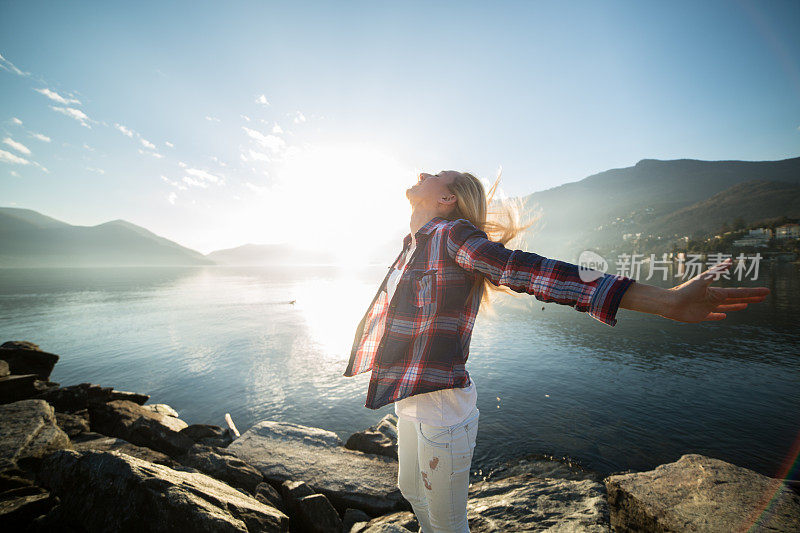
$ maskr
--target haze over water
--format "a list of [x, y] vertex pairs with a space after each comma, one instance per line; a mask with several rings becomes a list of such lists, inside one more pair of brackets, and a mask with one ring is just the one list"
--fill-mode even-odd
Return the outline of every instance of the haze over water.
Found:
[[[472, 471], [485, 471], [505, 460], [532, 452], [568, 456], [603, 474], [625, 469], [644, 470], [678, 459], [683, 453], [701, 453], [773, 476], [784, 474], [800, 427], [800, 334], [797, 317], [800, 310], [800, 275], [795, 264], [761, 265], [758, 281], [721, 281], [720, 286], [767, 286], [772, 290], [766, 301], [732, 313], [722, 322], [686, 324], [620, 309], [617, 326], [611, 328], [567, 306], [541, 303], [532, 296], [504, 297], [494, 317], [481, 313], [475, 326], [467, 368], [476, 383], [481, 417]], [[230, 412], [241, 433], [260, 420], [280, 420], [329, 429], [344, 439], [393, 411], [392, 404], [375, 411], [363, 407], [370, 372], [349, 379], [343, 376], [355, 330], [385, 272], [385, 265], [357, 269], [338, 267], [207, 267], [178, 268], [0, 269], [0, 341], [28, 340], [61, 357], [50, 378], [64, 386], [88, 382], [151, 395], [149, 403], [168, 403], [189, 423], [224, 424], [224, 413]]]

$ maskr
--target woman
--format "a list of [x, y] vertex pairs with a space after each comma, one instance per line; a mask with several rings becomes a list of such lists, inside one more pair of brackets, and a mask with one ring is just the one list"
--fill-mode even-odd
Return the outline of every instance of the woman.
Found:
[[[487, 221], [487, 212], [499, 180], [494, 183], [488, 199], [481, 182], [470, 173], [443, 171], [435, 175], [420, 173], [417, 183], [405, 192], [412, 206], [410, 233], [403, 239], [403, 250], [396, 258], [357, 329], [345, 377], [372, 370], [365, 407], [376, 409], [393, 402], [398, 418], [398, 487], [411, 505], [424, 533], [469, 531], [466, 509], [470, 467], [476, 440], [479, 415], [476, 387], [465, 368], [473, 325], [482, 301], [487, 301], [489, 291], [507, 287], [511, 293], [527, 293], [542, 301], [567, 305], [613, 327], [619, 307], [686, 322], [724, 319], [727, 311], [742, 310], [749, 304], [763, 301], [770, 289], [709, 287], [731, 265], [728, 259], [677, 287], [664, 289], [621, 276], [582, 269], [575, 265], [503, 246], [525, 228], [516, 222], [516, 209], [504, 206], [508, 222]], [[498, 235], [497, 240], [489, 240], [487, 230]]]

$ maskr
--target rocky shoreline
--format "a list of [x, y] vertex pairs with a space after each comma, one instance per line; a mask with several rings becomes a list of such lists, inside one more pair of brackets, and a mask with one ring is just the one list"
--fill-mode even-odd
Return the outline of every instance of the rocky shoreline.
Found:
[[[261, 421], [240, 435], [235, 428], [184, 422], [168, 404], [148, 404], [150, 396], [87, 383], [62, 387], [48, 378], [59, 357], [25, 341], [10, 341], [0, 345], [0, 530], [27, 532], [87, 532], [130, 531], [400, 533], [420, 529], [410, 507], [397, 488], [396, 419], [391, 414], [343, 442], [334, 432], [285, 422]], [[590, 532], [631, 531], [677, 532], [800, 531], [800, 497], [797, 487], [721, 460], [688, 453], [676, 461], [648, 471], [612, 475], [602, 479], [581, 475], [566, 466], [529, 457], [511, 462], [471, 485], [468, 509], [470, 528], [473, 532], [528, 531]]]

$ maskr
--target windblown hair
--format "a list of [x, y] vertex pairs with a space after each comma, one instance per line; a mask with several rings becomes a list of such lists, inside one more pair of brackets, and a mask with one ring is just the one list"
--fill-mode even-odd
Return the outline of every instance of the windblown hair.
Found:
[[[481, 181], [472, 174], [464, 172], [457, 175], [448, 187], [457, 199], [456, 205], [450, 213], [443, 217], [450, 220], [465, 219], [470, 221], [479, 229], [485, 232], [490, 240], [506, 245], [521, 239], [525, 231], [539, 219], [538, 215], [525, 222], [520, 222], [523, 205], [520, 199], [493, 199], [500, 180], [500, 172], [487, 194]], [[507, 287], [494, 285], [488, 278], [479, 274], [470, 292], [470, 298], [482, 283], [484, 287], [481, 299], [481, 307], [492, 311], [490, 291], [520, 296]]]

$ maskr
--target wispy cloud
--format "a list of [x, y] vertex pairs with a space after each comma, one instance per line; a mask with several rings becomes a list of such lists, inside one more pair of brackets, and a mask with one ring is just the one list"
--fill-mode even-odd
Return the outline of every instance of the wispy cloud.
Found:
[[209, 185], [201, 180], [195, 179], [189, 176], [184, 176], [183, 179], [184, 182], [191, 186], [199, 187], [203, 188], [207, 188], [208, 186]]
[[180, 182], [178, 181], [171, 180], [165, 176], [161, 175], [162, 180], [163, 180], [173, 186], [180, 190], [187, 190], [187, 187]]
[[168, 141], [165, 141], [165, 145], [170, 148], [174, 148], [174, 144]]
[[19, 164], [26, 165], [30, 164], [30, 161], [21, 157], [15, 155], [15, 154], [2, 150], [0, 150], [0, 162], [15, 164]]
[[92, 167], [85, 167], [87, 170], [103, 175], [105, 174], [105, 171], [103, 169]]
[[20, 119], [16, 117], [12, 117], [11, 121], [15, 124], [18, 125], [22, 125], [23, 123]]
[[167, 198], [170, 203], [170, 204], [174, 205], [177, 198], [177, 194], [173, 191], [172, 193], [171, 191]]
[[24, 144], [15, 141], [9, 137], [5, 137], [2, 142], [17, 151], [26, 155], [31, 155], [31, 150], [27, 148]]
[[271, 105], [264, 94], [262, 94], [257, 97], [255, 101], [260, 104], [264, 105], [269, 106]]
[[181, 161], [179, 161], [178, 164], [181, 168], [186, 168], [188, 165], [185, 163]]
[[114, 127], [122, 133], [127, 136], [131, 138], [134, 136], [133, 131], [118, 123], [115, 123]]
[[251, 118], [249, 116], [245, 115], [240, 115], [240, 117], [244, 119], [246, 122], [250, 122], [251, 120]]
[[205, 116], [205, 120], [212, 122], [220, 122], [220, 119], [212, 116], [207, 116], [209, 115]]
[[141, 144], [147, 148], [152, 150], [155, 149], [155, 145], [147, 140], [143, 138], [140, 139]]
[[88, 124], [90, 121], [89, 117], [82, 111], [74, 108], [67, 107], [49, 106], [54, 110], [76, 120], [86, 127], [90, 129], [92, 127]]
[[18, 75], [23, 76], [29, 76], [31, 72], [25, 72], [18, 68], [10, 61], [1, 55], [0, 56], [0, 69], [6, 70]]
[[82, 103], [78, 100], [73, 98], [66, 98], [62, 96], [56, 92], [51, 90], [47, 88], [43, 88], [39, 89], [33, 89], [36, 91], [52, 100], [64, 105], [79, 105]]
[[248, 149], [250, 160], [270, 162], [271, 160], [266, 154], [252, 150], [253, 149]]
[[51, 142], [51, 138], [43, 134], [39, 133], [31, 133], [31, 136], [36, 139], [45, 142]]
[[306, 122], [306, 118], [301, 111], [297, 111], [293, 120], [293, 122], [297, 124], [298, 123]]
[[274, 135], [266, 135], [256, 130], [245, 127], [242, 127], [249, 136], [263, 146], [269, 148], [272, 152], [277, 152], [285, 148], [286, 144], [283, 139]]
[[223, 184], [224, 180], [222, 177], [212, 174], [206, 171], [193, 168], [188, 168], [184, 171], [191, 176], [198, 178], [202, 180], [219, 184]]
[[92, 152], [96, 150], [95, 149], [86, 143], [85, 143], [81, 146], [85, 149]]
[[283, 132], [283, 130], [280, 125], [276, 122], [273, 127], [272, 129], [272, 133], [275, 134], [282, 134]]
[[158, 159], [162, 159], [164, 156], [161, 154], [157, 152], [152, 152], [141, 149], [138, 149], [138, 152], [143, 155], [149, 155]]

